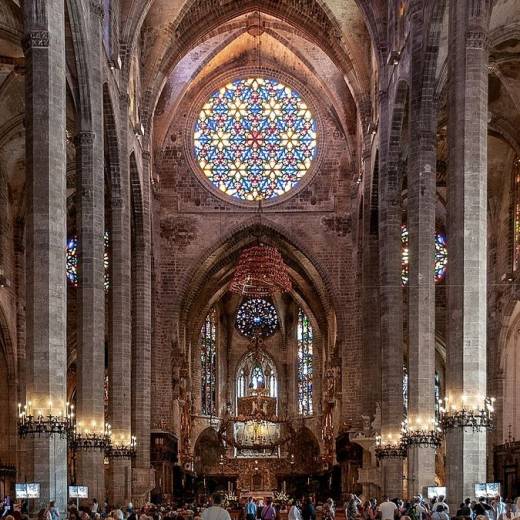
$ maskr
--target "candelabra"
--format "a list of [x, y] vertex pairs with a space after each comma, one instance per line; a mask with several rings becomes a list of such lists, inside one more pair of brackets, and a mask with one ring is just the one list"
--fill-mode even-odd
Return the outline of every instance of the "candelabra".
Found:
[[425, 419], [418, 417], [413, 421], [404, 421], [402, 425], [402, 442], [406, 449], [415, 446], [422, 447], [427, 447], [436, 449], [441, 445], [442, 439], [442, 431], [435, 419]]
[[119, 442], [112, 441], [105, 451], [107, 457], [112, 458], [135, 458], [137, 451], [137, 441], [135, 436], [131, 436], [129, 442], [127, 438], [126, 441], [122, 436]]
[[48, 401], [46, 407], [35, 408], [32, 402], [28, 401], [25, 405], [18, 404], [18, 419], [17, 423], [18, 435], [22, 438], [29, 436], [56, 435], [63, 437], [67, 436], [70, 432], [72, 428], [74, 415], [74, 405], [70, 405], [68, 402], [62, 407], [57, 407], [53, 405], [52, 401]]
[[404, 459], [407, 455], [406, 448], [403, 444], [400, 436], [394, 441], [392, 434], [389, 434], [387, 438], [384, 441], [381, 435], [376, 435], [376, 442], [375, 455], [378, 460], [387, 459]]
[[74, 452], [79, 451], [88, 451], [97, 450], [104, 451], [111, 446], [111, 426], [107, 423], [100, 429], [96, 421], [92, 421], [90, 428], [85, 426], [80, 422], [77, 426], [75, 425], [69, 437], [69, 446]]
[[492, 429], [494, 425], [495, 414], [494, 405], [495, 398], [491, 398], [482, 396], [471, 397], [463, 394], [459, 400], [445, 398], [444, 406], [440, 409], [441, 415], [441, 424], [443, 429], [447, 430], [459, 428], [470, 428], [472, 431], [477, 432], [486, 429]]

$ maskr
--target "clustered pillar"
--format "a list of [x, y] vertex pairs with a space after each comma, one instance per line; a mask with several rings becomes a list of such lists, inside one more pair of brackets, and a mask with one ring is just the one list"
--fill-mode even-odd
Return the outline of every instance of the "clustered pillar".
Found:
[[[145, 180], [143, 180], [143, 198], [139, 207], [135, 207], [136, 219], [135, 239], [132, 272], [134, 276], [133, 284], [135, 307], [134, 307], [132, 371], [132, 378], [134, 382], [132, 393], [132, 430], [138, 438], [137, 453], [132, 472], [133, 487], [133, 495], [144, 497], [149, 488], [150, 480], [150, 434], [151, 412], [151, 390], [150, 386], [151, 374], [151, 253], [150, 249], [151, 239], [151, 222], [149, 181], [151, 168], [151, 155], [143, 152], [143, 169]], [[132, 179], [132, 182], [140, 182], [139, 179]]]
[[[450, 401], [459, 403], [463, 396], [475, 400], [486, 394], [486, 314], [487, 195], [488, 54], [487, 41], [489, 19], [492, 1], [486, 0], [468, 2], [449, 1], [448, 108], [448, 132], [449, 152], [448, 175], [448, 243], [449, 247], [448, 288], [448, 330], [446, 394]], [[456, 429], [447, 433], [447, 450], [446, 465], [449, 500], [457, 505], [463, 498], [473, 496], [475, 483], [486, 481], [486, 433]]]
[[[26, 224], [27, 274], [26, 279], [27, 375], [26, 400], [32, 402], [33, 409], [57, 413], [65, 408], [67, 355], [66, 348], [66, 282], [64, 274], [64, 251], [66, 240], [66, 163], [65, 140], [65, 69], [64, 0], [48, 0], [44, 2], [24, 2], [24, 32], [26, 111], [25, 119], [26, 151], [27, 219]], [[65, 438], [43, 436], [21, 441], [26, 475], [20, 475], [20, 479], [40, 483], [40, 497], [31, 504], [36, 511], [45, 506], [53, 499], [60, 510], [65, 510], [67, 494], [67, 447]]]
[[[408, 322], [409, 339], [408, 344], [408, 364], [409, 384], [408, 427], [411, 432], [423, 430], [430, 431], [435, 429], [434, 393], [435, 359], [435, 288], [434, 284], [436, 177], [436, 114], [434, 100], [435, 69], [429, 71], [428, 62], [429, 56], [424, 53], [424, 36], [425, 26], [421, 6], [416, 2], [410, 6], [411, 61], [410, 66], [410, 145], [408, 165], [408, 190], [407, 223], [409, 235]], [[425, 487], [435, 483], [435, 448], [413, 444], [408, 450], [408, 494], [414, 496], [423, 492]]]
[[[402, 391], [403, 361], [402, 295], [401, 280], [401, 246], [400, 237], [402, 216], [401, 203], [401, 189], [398, 171], [398, 149], [390, 143], [391, 129], [388, 98], [388, 92], [384, 91], [380, 99], [381, 112], [380, 119], [380, 138], [381, 142], [380, 165], [381, 181], [379, 187], [379, 232], [380, 254], [380, 277], [381, 283], [380, 298], [381, 320], [382, 395], [381, 410], [381, 436], [384, 442], [398, 442], [403, 418], [403, 395]], [[382, 463], [382, 487], [385, 494], [393, 497], [402, 495], [403, 483], [403, 462], [399, 459], [384, 459]], [[385, 80], [381, 78], [381, 83], [385, 86]]]
[[[116, 149], [111, 143], [109, 152], [110, 160], [116, 164], [116, 168], [111, 169], [111, 175], [119, 175], [120, 185], [112, 182], [110, 252], [111, 256], [110, 287], [111, 300], [110, 313], [109, 381], [108, 388], [109, 396], [108, 415], [115, 443], [129, 443], [131, 435], [131, 322], [129, 318], [132, 314], [131, 303], [131, 252], [129, 163], [126, 139], [119, 139], [120, 148]], [[129, 503], [131, 495], [131, 460], [114, 458], [110, 460], [108, 475], [109, 502], [115, 504]], [[125, 96], [121, 96], [119, 109], [122, 120], [126, 120], [128, 107]]]
[[[92, 25], [90, 47], [91, 102], [89, 122], [84, 121], [76, 138], [77, 170], [78, 229], [79, 233], [79, 271], [78, 332], [77, 424], [79, 433], [89, 430], [101, 436], [105, 429], [104, 406], [105, 326], [104, 249], [105, 212], [104, 207], [104, 153], [101, 54], [101, 28], [102, 10], [92, 1], [90, 5]], [[76, 479], [78, 484], [88, 486], [90, 498], [103, 499], [105, 493], [103, 451], [98, 449], [78, 452], [77, 457]]]

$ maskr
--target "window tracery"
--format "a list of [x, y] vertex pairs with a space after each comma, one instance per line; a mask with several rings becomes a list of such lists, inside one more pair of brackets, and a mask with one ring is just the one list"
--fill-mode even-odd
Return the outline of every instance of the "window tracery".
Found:
[[274, 305], [267, 300], [262, 298], [253, 298], [244, 301], [238, 309], [235, 322], [236, 329], [244, 336], [251, 338], [256, 336], [265, 338], [274, 334], [278, 327], [278, 317]]
[[270, 199], [284, 194], [297, 185], [307, 172], [316, 154], [316, 122], [307, 105], [297, 91], [280, 83], [274, 79], [256, 77], [236, 80], [227, 84], [212, 94], [203, 106], [194, 128], [194, 154], [199, 165], [207, 179], [219, 190], [228, 195], [247, 201]]
[[258, 354], [258, 352], [249, 352], [243, 359], [237, 369], [236, 386], [236, 392], [237, 398], [245, 397], [253, 391], [264, 389], [267, 395], [271, 397], [277, 398], [278, 394], [277, 374], [273, 360], [265, 353]]
[[216, 390], [217, 364], [217, 342], [216, 319], [216, 312], [213, 307], [207, 315], [201, 330], [200, 337], [201, 386], [201, 414], [211, 416], [216, 414], [216, 401], [217, 397]]
[[313, 388], [313, 330], [308, 317], [300, 307], [298, 314], [297, 335], [297, 372], [298, 394], [298, 401], [299, 413], [302, 415], [313, 415], [313, 398], [312, 394]]

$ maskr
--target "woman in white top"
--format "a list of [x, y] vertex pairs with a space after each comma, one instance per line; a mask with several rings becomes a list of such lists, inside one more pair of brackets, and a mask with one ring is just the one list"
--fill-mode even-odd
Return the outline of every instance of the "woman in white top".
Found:
[[302, 520], [302, 518], [299, 501], [295, 501], [297, 502], [293, 502], [288, 514], [288, 520]]

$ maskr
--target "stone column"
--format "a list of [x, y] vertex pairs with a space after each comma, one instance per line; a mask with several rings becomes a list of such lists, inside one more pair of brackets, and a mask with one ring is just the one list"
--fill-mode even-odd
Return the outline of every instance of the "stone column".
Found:
[[132, 430], [137, 437], [137, 456], [134, 462], [132, 476], [132, 493], [133, 499], [142, 500], [150, 488], [150, 454], [151, 390], [150, 382], [151, 378], [151, 226], [150, 181], [151, 157], [149, 152], [143, 152], [143, 167], [142, 184], [136, 179], [139, 185], [135, 186], [135, 190], [141, 190], [141, 207], [134, 207], [136, 225], [135, 229], [132, 273], [133, 277], [134, 319], [133, 325], [132, 386]]
[[[410, 98], [410, 145], [408, 167], [408, 202], [407, 223], [409, 234], [409, 259], [408, 304], [409, 318], [408, 322], [409, 336], [408, 357], [409, 391], [408, 423], [411, 430], [433, 430], [434, 424], [435, 331], [434, 242], [435, 234], [436, 174], [436, 135], [435, 131], [436, 115], [433, 98], [435, 82], [435, 70], [428, 67], [430, 57], [424, 51], [424, 39], [428, 36], [423, 19], [422, 2], [412, 2], [410, 6], [410, 27], [411, 51], [410, 74], [411, 79]], [[425, 486], [434, 485], [435, 471], [435, 449], [427, 447], [412, 446], [408, 451], [408, 489], [410, 497], [424, 492]]]
[[[65, 283], [66, 203], [65, 106], [66, 95], [64, 19], [64, 0], [49, 0], [45, 2], [25, 2], [24, 9], [25, 94], [27, 218], [26, 223], [26, 283], [27, 377], [26, 400], [32, 402], [33, 410], [48, 409], [51, 400], [53, 413], [64, 408], [66, 397], [66, 289]], [[35, 511], [48, 505], [49, 500], [54, 500], [61, 511], [65, 511], [67, 494], [67, 452], [66, 439], [55, 436], [49, 437], [44, 436], [22, 441], [24, 458], [27, 462], [27, 481], [40, 483], [40, 498], [32, 503]]]
[[[449, 4], [448, 101], [448, 138], [449, 142], [448, 183], [448, 241], [449, 245], [448, 290], [448, 314], [450, 318], [448, 331], [446, 396], [457, 404], [465, 394], [470, 400], [486, 394], [486, 334], [487, 189], [488, 50], [487, 45], [488, 25], [492, 2], [488, 0], [459, 1], [451, 0]], [[474, 494], [473, 483], [486, 481], [486, 434], [458, 429], [447, 434], [447, 491], [450, 502], [455, 505]]]
[[[85, 123], [76, 137], [77, 177], [77, 197], [78, 207], [77, 220], [79, 240], [78, 245], [79, 268], [78, 273], [78, 294], [77, 423], [79, 432], [88, 429], [102, 435], [104, 428], [104, 379], [105, 357], [105, 300], [104, 277], [104, 236], [105, 222], [104, 199], [104, 152], [101, 57], [101, 22], [102, 8], [91, 1], [91, 29], [89, 33], [89, 65], [88, 76], [79, 79], [90, 83], [90, 125]], [[89, 498], [96, 498], [101, 502], [105, 496], [104, 471], [104, 453], [100, 450], [81, 451], [77, 455], [77, 484], [89, 486]]]
[[[124, 137], [117, 135], [119, 148], [109, 140], [111, 168], [111, 176], [117, 176], [112, 181], [111, 206], [111, 260], [109, 376], [109, 421], [112, 427], [114, 441], [119, 443], [121, 439], [130, 443], [131, 431], [131, 269], [130, 202], [129, 164], [127, 136], [123, 129]], [[109, 481], [108, 494], [110, 504], [125, 504], [131, 500], [131, 464], [129, 459], [111, 459], [108, 474]], [[127, 96], [120, 96], [119, 114], [123, 123], [127, 124]], [[111, 162], [117, 160], [117, 165]]]
[[[393, 126], [390, 122], [388, 90], [380, 94], [380, 144], [379, 167], [380, 176], [379, 193], [380, 293], [381, 327], [382, 389], [381, 396], [381, 436], [386, 440], [390, 435], [397, 441], [400, 434], [403, 411], [402, 381], [403, 373], [403, 321], [401, 275], [401, 242], [400, 238], [402, 217], [401, 202], [401, 186], [398, 170], [398, 148], [390, 143], [390, 134]], [[386, 460], [382, 461], [382, 489], [384, 493], [394, 497], [402, 495], [402, 460]], [[382, 73], [381, 86], [386, 84]]]

